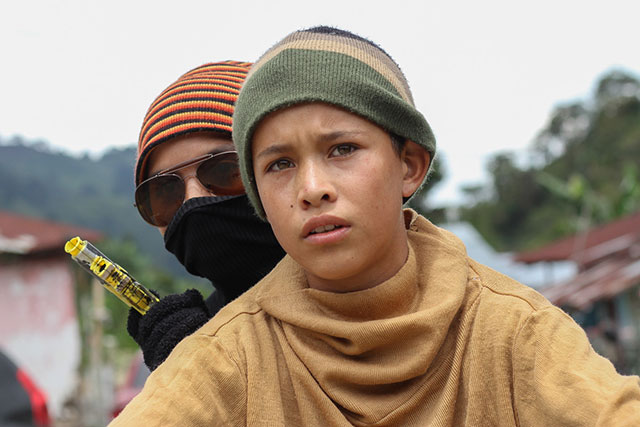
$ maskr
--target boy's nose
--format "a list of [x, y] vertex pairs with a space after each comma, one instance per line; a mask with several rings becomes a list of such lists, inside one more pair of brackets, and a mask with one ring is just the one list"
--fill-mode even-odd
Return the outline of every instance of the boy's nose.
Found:
[[303, 208], [318, 207], [324, 202], [331, 202], [335, 200], [337, 195], [336, 190], [332, 182], [328, 173], [320, 167], [313, 165], [300, 168], [300, 181], [299, 202]]
[[210, 196], [213, 194], [205, 188], [200, 182], [194, 174], [183, 178], [185, 185], [185, 201], [192, 198], [199, 197], [205, 197]]

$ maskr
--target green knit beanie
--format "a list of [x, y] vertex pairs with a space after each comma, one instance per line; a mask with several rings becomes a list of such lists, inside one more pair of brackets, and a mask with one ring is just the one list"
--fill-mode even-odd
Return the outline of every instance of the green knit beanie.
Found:
[[266, 216], [258, 193], [253, 170], [251, 144], [254, 131], [261, 120], [271, 112], [300, 103], [313, 102], [323, 102], [335, 105], [369, 120], [389, 132], [419, 144], [431, 154], [432, 164], [436, 149], [435, 138], [425, 118], [415, 107], [407, 81], [399, 67], [388, 54], [374, 43], [349, 32], [329, 27], [317, 27], [307, 30], [297, 31], [289, 35], [266, 52], [252, 67], [237, 100], [233, 117], [233, 137], [239, 156], [241, 174], [247, 194], [257, 213], [264, 220]]

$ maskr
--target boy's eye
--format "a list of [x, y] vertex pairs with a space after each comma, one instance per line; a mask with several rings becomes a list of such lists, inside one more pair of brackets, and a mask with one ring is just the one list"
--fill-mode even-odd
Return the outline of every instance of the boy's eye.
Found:
[[268, 170], [269, 171], [280, 171], [288, 168], [293, 167], [293, 166], [292, 162], [286, 159], [279, 159], [269, 165]]
[[356, 150], [356, 147], [350, 144], [342, 144], [334, 147], [330, 154], [332, 156], [346, 156], [346, 155], [350, 154]]

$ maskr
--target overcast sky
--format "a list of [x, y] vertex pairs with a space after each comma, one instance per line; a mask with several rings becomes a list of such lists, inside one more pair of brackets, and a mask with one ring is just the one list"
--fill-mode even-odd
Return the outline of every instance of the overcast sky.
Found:
[[587, 98], [598, 78], [615, 67], [640, 75], [640, 2], [635, 0], [581, 1], [428, 1], [329, 0], [309, 2], [288, 0], [272, 1], [154, 1], [24, 0], [0, 2], [0, 138], [7, 140], [16, 134], [31, 140], [40, 139], [69, 152], [98, 154], [109, 148], [135, 144], [144, 112], [160, 91], [186, 71], [205, 62], [232, 59], [252, 61], [290, 31], [317, 25], [333, 25], [355, 32], [380, 44], [400, 65], [408, 79], [417, 105], [434, 129], [448, 178], [435, 195], [434, 204], [459, 200], [459, 185], [485, 179], [484, 164], [490, 155], [501, 150], [524, 150], [545, 124], [555, 104]]

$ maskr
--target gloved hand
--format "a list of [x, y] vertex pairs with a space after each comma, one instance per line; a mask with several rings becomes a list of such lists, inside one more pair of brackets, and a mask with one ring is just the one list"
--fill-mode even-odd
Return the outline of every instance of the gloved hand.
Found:
[[[176, 345], [184, 338], [194, 332], [207, 322], [212, 316], [209, 312], [200, 292], [195, 289], [191, 289], [181, 294], [168, 295], [152, 306], [144, 316], [132, 308], [129, 312], [127, 326], [128, 332], [139, 345], [142, 350], [145, 364], [153, 371], [164, 361]], [[157, 292], [151, 291], [158, 296]]]

